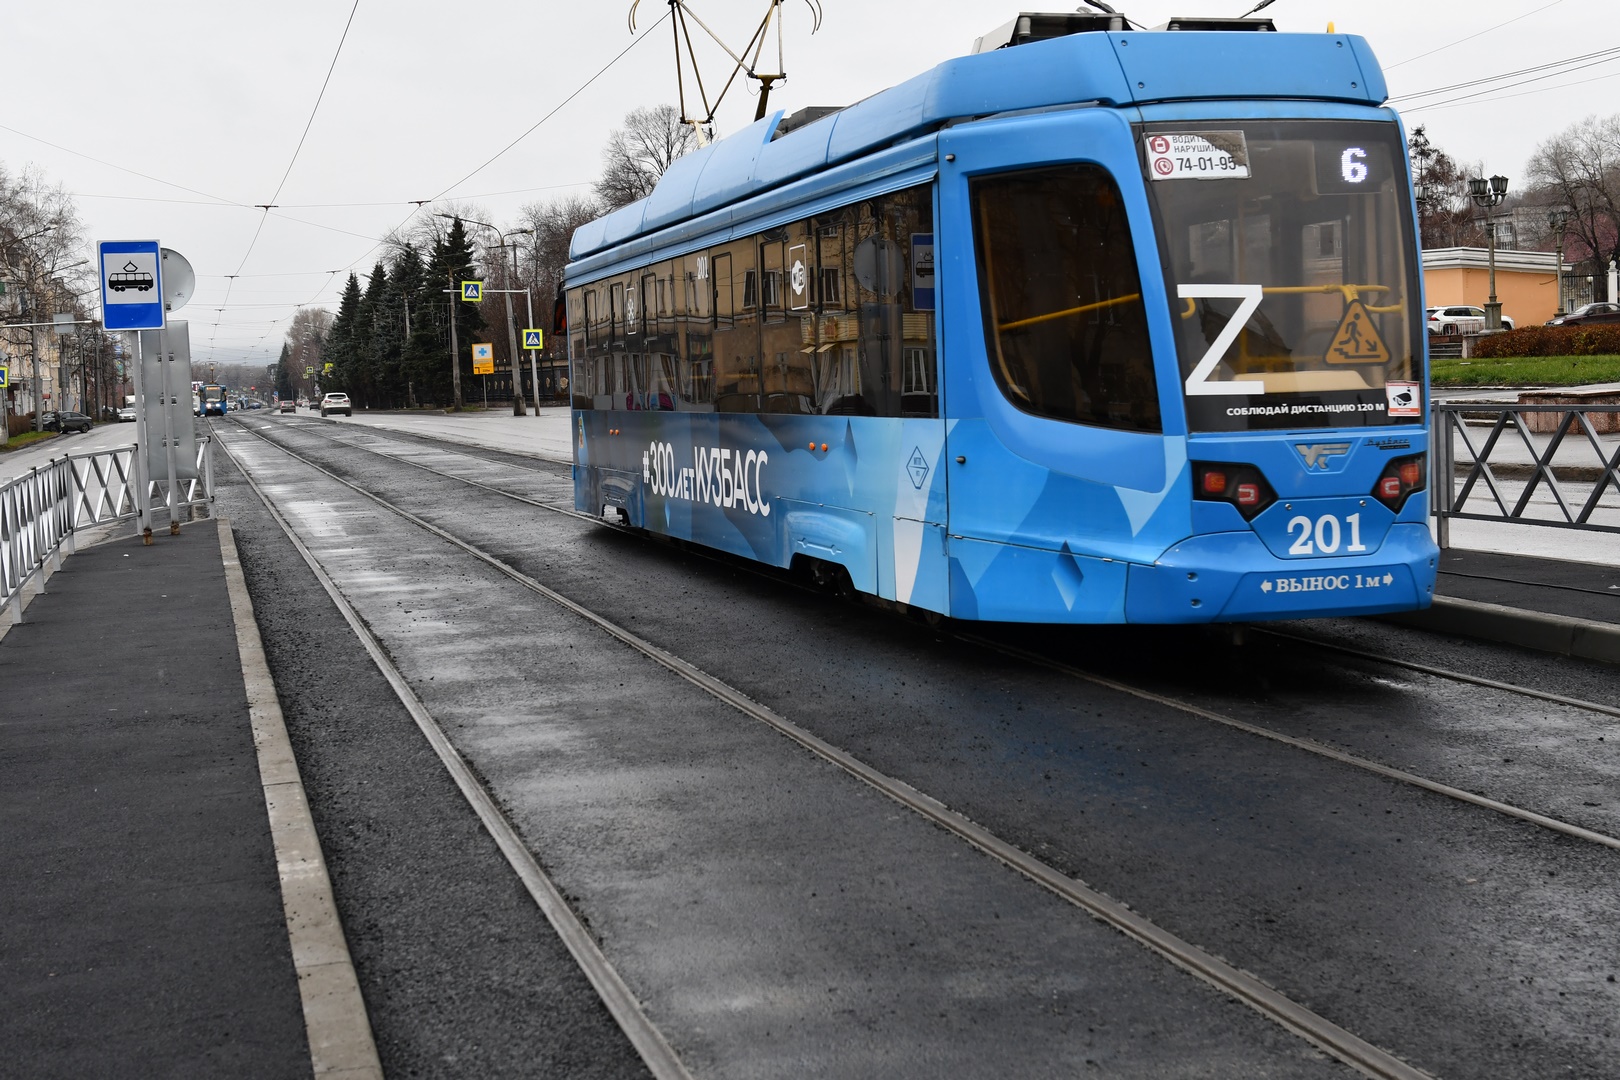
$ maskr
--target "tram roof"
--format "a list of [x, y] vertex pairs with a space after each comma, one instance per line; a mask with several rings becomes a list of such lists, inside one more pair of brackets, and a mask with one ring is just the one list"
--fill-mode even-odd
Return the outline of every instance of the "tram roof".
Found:
[[952, 121], [1076, 103], [1123, 107], [1173, 101], [1279, 99], [1327, 101], [1379, 106], [1387, 97], [1386, 79], [1368, 43], [1360, 35], [1234, 32], [1128, 31], [1080, 33], [949, 60], [922, 74], [787, 133], [779, 133], [782, 111], [672, 163], [651, 195], [578, 228], [569, 255], [577, 260], [926, 133]]

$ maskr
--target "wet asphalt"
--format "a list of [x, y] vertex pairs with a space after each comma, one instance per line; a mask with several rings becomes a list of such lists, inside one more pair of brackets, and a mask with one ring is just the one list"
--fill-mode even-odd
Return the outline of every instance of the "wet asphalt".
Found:
[[[1615, 854], [982, 649], [879, 610], [825, 597], [677, 549], [510, 502], [287, 426], [274, 432], [303, 453], [425, 515], [1111, 895], [1360, 1035], [1441, 1076], [1612, 1075], [1620, 1005]], [[677, 1048], [706, 1075], [937, 1075], [944, 1059], [961, 1075], [1013, 1070], [1022, 1075], [1320, 1075], [1344, 1070], [1019, 880], [964, 865], [984, 860], [730, 713], [478, 571], [329, 493], [261, 447], [255, 452], [321, 541], [412, 680], [453, 685], [423, 693], [591, 922]], [[1215, 633], [1157, 630], [1047, 632], [991, 627], [991, 635], [1121, 679], [1611, 833], [1616, 830], [1616, 720], [1258, 636], [1239, 647]], [[402, 734], [397, 765], [416, 778], [395, 792], [394, 765], [364, 772], [379, 731], [413, 731], [402, 723], [322, 721], [332, 696], [356, 693], [355, 715], [387, 716], [362, 656], [336, 664], [347, 634], [312, 593], [274, 619], [259, 591], [300, 575], [275, 532], [247, 524], [254, 499], [230, 480], [226, 495], [272, 662], [310, 675], [281, 686], [311, 717], [288, 725], [331, 763], [325, 796], [306, 770], [319, 826], [327, 813], [340, 833], [333, 887], [360, 930], [428, 919], [442, 902], [405, 916], [377, 836], [343, 855], [342, 820], [368, 785], [389, 789], [373, 812], [412, 813], [412, 822], [375, 831], [422, 846], [405, 876], [460, 883], [454, 910], [482, 919], [501, 868], [477, 862], [441, 870], [446, 848], [478, 849], [476, 824]], [[471, 989], [419, 992], [465, 1006], [424, 1027], [392, 967], [440, 934], [423, 921], [416, 936], [348, 931], [365, 991], [400, 1016], [378, 1045], [430, 1075], [471, 1012], [477, 1045], [549, 1038], [542, 1028], [512, 1033], [502, 1008]], [[1604, 670], [1363, 623], [1313, 624], [1307, 632], [1442, 665], [1459, 662], [1588, 697], [1612, 683]], [[389, 449], [567, 505], [566, 469], [516, 472], [493, 456], [389, 439]], [[566, 985], [567, 963], [495, 949], [516, 994], [534, 964]], [[468, 947], [503, 931], [492, 924], [466, 930]], [[614, 1031], [583, 1037], [605, 1052]]]

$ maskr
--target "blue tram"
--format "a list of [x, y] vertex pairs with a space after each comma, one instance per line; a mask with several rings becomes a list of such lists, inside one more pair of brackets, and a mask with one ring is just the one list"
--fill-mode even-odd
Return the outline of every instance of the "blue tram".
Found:
[[1276, 33], [1266, 20], [1227, 21], [1212, 29], [1131, 31], [1109, 16], [1051, 16], [1009, 45], [958, 58], [848, 108], [772, 116], [674, 163], [649, 197], [578, 229], [564, 283], [578, 509], [778, 566], [846, 576], [857, 590], [955, 618], [1010, 621], [1188, 623], [1390, 612], [1429, 605], [1438, 557], [1427, 526], [1426, 348], [1413, 200], [1403, 131], [1368, 43], [1354, 35]]

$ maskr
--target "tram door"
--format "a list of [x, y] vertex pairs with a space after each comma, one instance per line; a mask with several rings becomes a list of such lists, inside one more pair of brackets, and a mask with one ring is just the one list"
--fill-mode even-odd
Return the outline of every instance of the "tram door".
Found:
[[943, 472], [945, 436], [940, 407], [936, 309], [934, 200], [932, 185], [921, 185], [875, 197], [855, 207], [848, 224], [853, 233], [847, 260], [857, 318], [856, 372], [867, 411], [885, 419], [866, 428], [889, 445], [873, 457], [889, 475], [878, 482], [878, 491], [894, 493], [891, 520], [878, 526], [890, 536], [878, 558], [880, 592], [908, 605], [944, 612], [948, 609], [948, 568], [945, 557], [946, 490]]
[[[1123, 618], [1125, 561], [1154, 547], [1144, 534], [1181, 470], [1185, 439], [1165, 437], [1166, 427], [1183, 427], [1174, 382], [1156, 377], [1148, 314], [1165, 296], [1130, 126], [1115, 114], [1100, 111], [963, 126], [941, 134], [940, 229], [948, 244], [940, 273], [944, 342], [952, 613], [964, 617], [1050, 620]], [[1083, 148], [1072, 160], [1052, 161], [1052, 146]]]

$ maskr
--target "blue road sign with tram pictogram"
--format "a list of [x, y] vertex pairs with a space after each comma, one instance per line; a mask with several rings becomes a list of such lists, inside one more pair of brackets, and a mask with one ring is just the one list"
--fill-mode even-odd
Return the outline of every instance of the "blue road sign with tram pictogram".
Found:
[[97, 243], [104, 327], [108, 330], [158, 330], [163, 328], [165, 318], [161, 266], [162, 262], [160, 243], [155, 241], [104, 241]]

